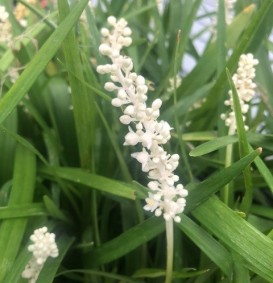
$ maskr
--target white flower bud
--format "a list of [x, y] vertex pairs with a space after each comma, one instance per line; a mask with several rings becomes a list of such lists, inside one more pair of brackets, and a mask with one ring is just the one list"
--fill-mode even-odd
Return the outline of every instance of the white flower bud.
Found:
[[111, 55], [112, 51], [109, 45], [105, 44], [101, 44], [99, 47], [99, 51], [102, 55], [106, 55], [107, 56]]
[[135, 109], [133, 105], [130, 105], [126, 107], [124, 111], [124, 114], [131, 116], [134, 115], [135, 111]]
[[145, 78], [144, 77], [139, 75], [140, 76], [137, 76], [136, 80], [136, 84], [139, 85], [145, 85]]
[[161, 99], [157, 99], [153, 101], [152, 105], [152, 109], [155, 110], [160, 108], [162, 104], [162, 100]]
[[122, 100], [118, 98], [114, 98], [113, 100], [112, 98], [111, 104], [115, 107], [121, 107], [123, 104]]
[[122, 115], [119, 119], [121, 123], [126, 125], [130, 124], [133, 120], [130, 116], [126, 115]]
[[132, 145], [132, 146], [136, 145], [139, 141], [139, 136], [134, 132], [130, 132], [128, 133], [127, 133], [125, 137], [125, 141], [124, 145]]
[[104, 65], [98, 65], [96, 69], [97, 72], [101, 74], [105, 74], [106, 72], [105, 73], [105, 69]]
[[126, 36], [130, 36], [132, 33], [131, 29], [129, 27], [125, 27], [123, 31], [123, 35]]
[[104, 86], [104, 88], [108, 91], [113, 91], [117, 89], [117, 87], [114, 83], [110, 82], [106, 82]]
[[124, 37], [123, 44], [123, 45], [127, 47], [131, 45], [132, 43], [132, 39], [130, 37], [126, 37], [125, 39]]
[[109, 30], [106, 28], [102, 28], [101, 31], [101, 35], [105, 37], [109, 35]]
[[118, 92], [117, 97], [118, 95], [118, 98], [123, 100], [127, 98], [127, 94], [124, 89], [119, 89]]
[[108, 23], [113, 26], [116, 24], [116, 18], [113, 16], [109, 16], [107, 19]]

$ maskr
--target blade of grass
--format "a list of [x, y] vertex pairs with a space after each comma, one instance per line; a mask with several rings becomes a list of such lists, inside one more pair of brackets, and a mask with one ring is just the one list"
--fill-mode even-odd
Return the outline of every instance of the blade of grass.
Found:
[[176, 225], [201, 249], [224, 273], [227, 277], [231, 277], [232, 271], [232, 264], [233, 266], [232, 258], [230, 254], [227, 249], [216, 240], [206, 231], [200, 226], [188, 217], [183, 214], [181, 218], [181, 222]]
[[51, 178], [55, 178], [55, 173], [59, 177], [79, 184], [87, 186], [89, 188], [98, 190], [118, 196], [126, 198], [133, 200], [135, 199], [135, 191], [128, 186], [124, 183], [94, 174], [89, 173], [79, 168], [57, 167], [43, 167], [39, 169], [39, 172]]
[[[273, 193], [273, 176], [270, 170], [266, 165], [262, 159], [258, 156], [254, 161], [254, 162], [258, 169], [260, 173], [263, 177], [272, 193]], [[253, 150], [253, 149], [249, 144], [249, 150]]]
[[221, 171], [214, 174], [202, 182], [197, 184], [193, 183], [188, 184], [186, 187], [189, 191], [189, 195], [187, 198], [187, 202], [186, 211], [190, 211], [203, 202], [211, 195], [216, 192], [226, 184], [230, 182], [234, 178], [238, 176], [243, 169], [247, 166], [261, 153], [261, 149], [259, 148], [252, 152], [229, 167], [222, 169]]
[[[194, 141], [195, 140], [199, 141], [206, 140], [210, 140], [200, 145], [199, 145], [190, 151], [189, 155], [195, 157], [204, 155], [212, 152], [232, 143], [238, 142], [238, 136], [230, 136], [216, 137], [216, 135], [210, 132], [196, 132], [194, 133], [187, 133], [182, 136], [184, 140]], [[247, 140], [252, 144], [266, 148], [270, 151], [272, 148], [273, 136], [248, 132], [247, 135]]]
[[230, 249], [239, 254], [243, 259], [248, 268], [269, 282], [273, 281], [272, 259], [273, 257], [273, 241], [256, 229], [236, 213], [230, 209], [218, 199], [216, 197], [212, 197], [192, 212], [195, 218], [199, 221], [213, 234]]
[[23, 72], [15, 83], [0, 101], [0, 125], [5, 119], [12, 111], [28, 91], [39, 75], [43, 71], [47, 64], [50, 60], [55, 54], [63, 41], [80, 16], [84, 8], [88, 2], [88, 0], [81, 0], [75, 6], [73, 10], [52, 34], [49, 38], [37, 53], [27, 67]]
[[122, 174], [126, 181], [130, 182], [132, 180], [131, 175], [128, 168], [127, 164], [124, 158], [124, 156], [117, 142], [118, 139], [115, 136], [108, 123], [105, 117], [98, 104], [96, 102], [95, 104], [96, 108], [99, 115], [106, 130], [110, 141], [113, 147], [118, 160], [121, 168]]
[[[63, 45], [63, 49], [66, 65], [69, 67], [67, 68], [75, 71], [79, 80], [75, 77], [69, 72], [68, 77], [71, 88], [72, 102], [73, 106], [73, 110], [78, 142], [80, 159], [82, 168], [91, 169], [92, 160], [91, 160], [94, 137], [94, 111], [95, 109], [93, 100], [93, 96], [87, 93], [86, 87], [81, 82], [84, 78], [81, 60], [80, 56], [79, 49], [75, 36], [74, 29], [67, 35], [67, 36], [64, 40]], [[59, 13], [61, 22], [65, 21], [66, 18], [69, 14], [70, 9], [67, 1], [61, 0], [58, 1]]]
[[[173, 95], [174, 115], [175, 127], [180, 148], [182, 158], [186, 168], [189, 178], [192, 182], [193, 176], [186, 151], [184, 142], [182, 138], [182, 132], [179, 121], [178, 114], [180, 110], [179, 109], [177, 103], [177, 87], [176, 74], [177, 74], [181, 64], [179, 59], [178, 57], [178, 53], [180, 48], [181, 40], [181, 30], [179, 30], [177, 34], [176, 45], [174, 60], [175, 64], [173, 64], [174, 91]], [[178, 62], [180, 63], [178, 65], [177, 61]]]
[[216, 62], [217, 60], [217, 77], [219, 76], [224, 68], [226, 60], [226, 28], [225, 9], [225, 2], [223, 1], [219, 1], [219, 3], [217, 15], [217, 37], [216, 41], [217, 55]]
[[41, 203], [32, 203], [30, 204], [26, 204], [16, 205], [4, 207], [0, 207], [0, 219], [23, 218], [22, 217], [38, 216], [45, 215], [47, 214], [44, 205]]
[[161, 219], [156, 217], [152, 217], [147, 220], [140, 224], [139, 224], [132, 228], [128, 230], [114, 239], [104, 244], [100, 247], [91, 251], [91, 257], [95, 260], [89, 263], [91, 267], [98, 266], [105, 263], [110, 262], [124, 255], [152, 239], [164, 231], [164, 226], [165, 228], [164, 221]]
[[[35, 155], [27, 149], [21, 145], [17, 145], [16, 152], [14, 169], [12, 189], [9, 198], [8, 206], [13, 206], [30, 203], [32, 201], [34, 190], [35, 185], [36, 167], [36, 162]], [[7, 273], [12, 270], [12, 267], [18, 253], [27, 223], [27, 219], [7, 219], [2, 222], [0, 229], [0, 248], [1, 252], [0, 263], [0, 282], [4, 282], [4, 279]]]

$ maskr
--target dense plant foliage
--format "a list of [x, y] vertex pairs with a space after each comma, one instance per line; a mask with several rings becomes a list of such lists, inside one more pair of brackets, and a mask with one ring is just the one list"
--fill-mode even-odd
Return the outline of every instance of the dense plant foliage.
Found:
[[[222, 0], [211, 8], [210, 1], [194, 0], [144, 1], [114, 1], [102, 0], [88, 6], [88, 0], [69, 1], [65, 0], [49, 1], [20, 0], [16, 5], [8, 0], [0, 0], [0, 71], [1, 77], [0, 118], [0, 283], [28, 282], [21, 275], [31, 257], [31, 242], [40, 242], [32, 234], [50, 231], [47, 242], [53, 243], [52, 258], [43, 257], [41, 272], [36, 282], [44, 283], [51, 282], [164, 282], [167, 258], [165, 221], [160, 212], [155, 216], [152, 209], [143, 209], [147, 203], [151, 175], [145, 175], [136, 159], [143, 161], [137, 153], [143, 149], [136, 142], [133, 148], [126, 145], [125, 138], [129, 129], [120, 123], [121, 110], [111, 105], [112, 99], [117, 96], [104, 88], [110, 77], [97, 73], [98, 67], [110, 63], [100, 52], [99, 47], [106, 33], [100, 29], [110, 26], [106, 19], [111, 15], [127, 21], [132, 33], [132, 41], [121, 53], [133, 62], [134, 72], [142, 76], [141, 87], [147, 89], [147, 103], [154, 112], [160, 108], [160, 118], [173, 127], [164, 147], [177, 167], [175, 173], [188, 192], [185, 211], [174, 216], [174, 249], [172, 282], [201, 283], [225, 282], [252, 283], [273, 282], [273, 182], [272, 171], [273, 119], [272, 26], [273, 0], [237, 0], [233, 6]], [[240, 80], [250, 76], [251, 99], [246, 99], [248, 106], [242, 104]], [[250, 59], [248, 72], [237, 70], [242, 64], [239, 58]], [[231, 132], [227, 120], [231, 108], [236, 126]], [[132, 118], [132, 114], [123, 118], [123, 122]]]

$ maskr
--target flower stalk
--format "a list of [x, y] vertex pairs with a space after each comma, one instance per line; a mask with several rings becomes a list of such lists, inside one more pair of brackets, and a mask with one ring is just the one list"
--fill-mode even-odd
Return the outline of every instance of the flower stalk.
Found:
[[174, 247], [173, 224], [173, 220], [167, 220], [169, 221], [165, 221], [166, 228], [166, 232], [167, 250], [167, 259], [166, 272], [165, 283], [169, 283], [172, 281], [173, 263], [173, 255]]

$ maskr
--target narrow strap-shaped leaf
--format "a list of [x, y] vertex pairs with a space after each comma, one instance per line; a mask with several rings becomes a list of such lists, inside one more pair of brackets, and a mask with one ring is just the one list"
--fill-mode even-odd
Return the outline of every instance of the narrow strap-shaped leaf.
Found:
[[[30, 203], [33, 197], [36, 173], [36, 159], [34, 154], [24, 147], [17, 145], [14, 170], [13, 177], [12, 189], [10, 195], [8, 205], [13, 206]], [[1, 252], [0, 263], [0, 282], [4, 282], [3, 280], [5, 276], [12, 268], [12, 266], [19, 250], [24, 233], [27, 222], [27, 219], [23, 218], [18, 219], [7, 219], [3, 221], [0, 227], [0, 248]]]
[[39, 75], [43, 71], [47, 64], [50, 60], [55, 54], [63, 41], [80, 16], [84, 8], [88, 2], [88, 0], [81, 0], [74, 8], [71, 12], [55, 31], [52, 34], [49, 38], [37, 53], [33, 59], [28, 65], [21, 75], [15, 83], [6, 94], [0, 101], [0, 125], [5, 119], [12, 111], [28, 91]]
[[239, 175], [245, 167], [249, 165], [261, 152], [261, 148], [259, 148], [252, 152], [248, 155], [236, 162], [232, 166], [222, 169], [221, 171], [216, 173], [202, 182], [197, 184], [191, 183], [186, 186], [189, 191], [189, 195], [187, 198], [187, 202], [186, 211], [189, 211], [199, 205], [203, 202], [210, 196], [215, 193], [226, 184], [230, 182], [231, 180]]
[[[254, 161], [254, 162], [258, 169], [260, 173], [263, 177], [272, 193], [273, 193], [273, 176], [271, 172], [262, 159], [258, 156]], [[249, 145], [249, 149], [252, 150], [254, 149]]]
[[4, 207], [0, 207], [0, 219], [23, 218], [21, 217], [38, 216], [45, 215], [47, 214], [44, 206], [42, 203], [32, 203], [30, 204], [26, 204], [11, 206]]
[[89, 264], [92, 266], [98, 266], [105, 263], [110, 262], [124, 255], [147, 242], [158, 235], [163, 232], [165, 227], [164, 222], [161, 218], [153, 217], [139, 224], [120, 235], [114, 239], [104, 244], [100, 247], [92, 251], [90, 257], [95, 260]]
[[[67, 66], [69, 70], [74, 70], [78, 77], [74, 77], [72, 73], [68, 72], [68, 77], [71, 90], [74, 117], [77, 135], [78, 144], [81, 163], [82, 167], [87, 169], [91, 169], [91, 151], [93, 146], [94, 136], [94, 114], [95, 108], [94, 106], [93, 95], [88, 93], [85, 85], [80, 82], [84, 81], [84, 77], [81, 57], [80, 56], [79, 47], [75, 37], [74, 29], [72, 29], [65, 39], [63, 43], [63, 49], [65, 57], [65, 61]], [[60, 19], [63, 22], [68, 15], [70, 11], [69, 6], [66, 0], [59, 0], [58, 2]]]
[[205, 227], [230, 249], [234, 251], [242, 257], [248, 268], [269, 282], [273, 282], [273, 271], [272, 267], [273, 251], [273, 241], [256, 229], [236, 213], [215, 197], [211, 197], [211, 198], [194, 210], [192, 213], [196, 219], [202, 223]]
[[181, 223], [176, 224], [189, 238], [192, 241], [224, 272], [226, 276], [230, 277], [232, 273], [232, 259], [230, 254], [223, 245], [222, 245], [210, 235], [210, 234], [188, 217], [186, 215], [182, 215], [181, 219]]
[[38, 171], [53, 179], [57, 176], [66, 180], [72, 181], [79, 184], [87, 186], [87, 187], [105, 192], [118, 196], [123, 197], [134, 200], [135, 198], [135, 191], [128, 186], [124, 183], [108, 178], [94, 174], [89, 173], [83, 170], [78, 168], [58, 167], [43, 167]]

